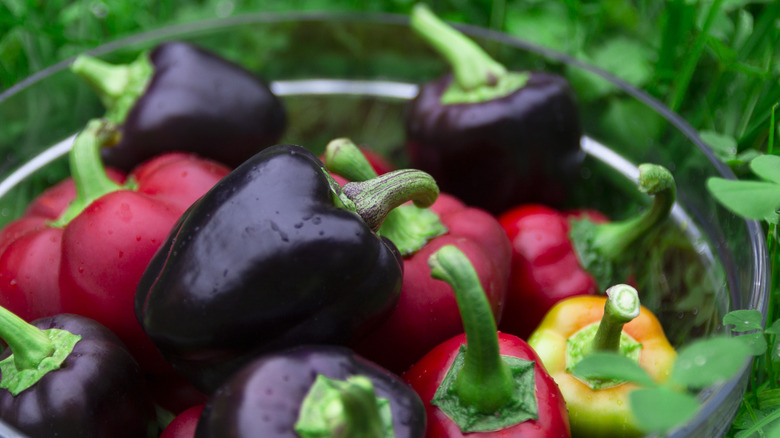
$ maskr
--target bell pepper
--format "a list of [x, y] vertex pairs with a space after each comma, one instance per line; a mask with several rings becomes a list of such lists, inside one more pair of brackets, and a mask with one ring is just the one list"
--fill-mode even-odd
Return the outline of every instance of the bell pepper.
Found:
[[146, 390], [143, 374], [137, 363], [115, 335], [97, 322], [77, 315], [59, 314], [28, 323], [4, 308], [0, 308], [0, 337], [9, 347], [0, 354], [0, 420], [30, 437], [124, 437], [133, 438], [144, 437], [151, 428], [155, 427], [155, 410]]
[[556, 381], [567, 404], [573, 436], [623, 437], [642, 436], [641, 432], [631, 411], [628, 397], [630, 392], [638, 387], [634, 384], [611, 381], [582, 381], [568, 372], [583, 358], [593, 351], [606, 351], [619, 353], [636, 361], [657, 382], [665, 382], [670, 375], [677, 354], [667, 339], [660, 323], [650, 311], [640, 304], [636, 289], [626, 284], [620, 284], [607, 289], [607, 296], [577, 296], [566, 299], [556, 304], [547, 314], [528, 340], [551, 375]]
[[[435, 203], [425, 210], [411, 205], [400, 206], [389, 213], [378, 233], [392, 240], [403, 256], [404, 276], [399, 301], [389, 318], [353, 347], [359, 354], [397, 373], [404, 371], [433, 347], [463, 331], [462, 321], [452, 289], [448, 284], [431, 278], [428, 257], [443, 245], [454, 245], [465, 253], [477, 271], [495, 319], [500, 320], [509, 274], [511, 253], [509, 242], [501, 226], [493, 216], [483, 210], [469, 207], [449, 194], [440, 193]], [[377, 177], [368, 160], [351, 140], [342, 138], [330, 142], [326, 148], [325, 165], [331, 172], [343, 175], [354, 182]]]
[[163, 152], [184, 151], [215, 160], [230, 167], [236, 166], [262, 148], [275, 144], [281, 136], [286, 124], [286, 114], [282, 103], [263, 80], [241, 66], [208, 51], [185, 42], [172, 41], [159, 44], [149, 53], [144, 53], [134, 62], [124, 65], [113, 65], [92, 57], [81, 55], [71, 64], [71, 70], [95, 89], [107, 109], [106, 118], [121, 127], [122, 137], [119, 143], [102, 151], [104, 161], [109, 165], [128, 171], [140, 163]]
[[450, 63], [453, 72], [421, 86], [418, 94], [409, 104], [405, 123], [406, 145], [410, 166], [430, 173], [443, 191], [456, 196], [468, 205], [482, 208], [496, 215], [521, 203], [534, 202], [556, 205], [565, 200], [570, 185], [577, 179], [584, 154], [580, 146], [581, 128], [574, 96], [569, 83], [559, 75], [538, 71], [511, 71], [491, 58], [475, 43], [439, 19], [425, 5], [417, 4], [411, 15], [411, 27]]
[[550, 308], [559, 300], [578, 295], [593, 295], [615, 283], [629, 281], [630, 267], [619, 260], [629, 248], [668, 218], [676, 197], [676, 189], [672, 174], [662, 166], [642, 163], [639, 167], [638, 191], [654, 196], [652, 206], [634, 217], [611, 223], [604, 214], [591, 209], [559, 211], [547, 206], [536, 204], [521, 205], [507, 211], [498, 218], [509, 238], [512, 248], [512, 266], [504, 316], [500, 324], [501, 330], [527, 339]]
[[159, 438], [194, 438], [199, 419], [205, 407], [205, 402], [193, 406], [179, 413], [165, 428], [160, 435]]
[[498, 332], [475, 270], [463, 253], [455, 247], [449, 245], [441, 248], [430, 257], [431, 275], [450, 284], [454, 290], [463, 319], [465, 333], [452, 338], [435, 347], [402, 376], [426, 403], [428, 425], [426, 437], [570, 437], [569, 426], [565, 403], [561, 393], [532, 348], [523, 340], [515, 336]]
[[196, 428], [195, 438], [284, 437], [314, 438], [342, 436], [346, 437], [419, 438], [424, 436], [426, 418], [422, 400], [397, 376], [343, 347], [322, 345], [318, 346], [302, 346], [261, 357], [247, 364], [219, 388], [208, 401]]
[[136, 295], [136, 314], [144, 329], [173, 367], [208, 395], [251, 357], [304, 343], [342, 344], [351, 341], [385, 319], [398, 300], [403, 270], [400, 254], [391, 242], [375, 234], [387, 212], [410, 199], [426, 207], [435, 201], [439, 190], [429, 175], [419, 171], [399, 170], [368, 181], [349, 183], [342, 188], [331, 178], [320, 160], [302, 146], [279, 145], [263, 150], [232, 171], [184, 214], [142, 276]]
[[[122, 186], [108, 178], [98, 155], [99, 148], [114, 138], [115, 132], [109, 125], [95, 119], [78, 135], [70, 155], [70, 163], [76, 197], [57, 219], [41, 216], [26, 216], [9, 225], [8, 239], [0, 255], [0, 303], [27, 321], [63, 312], [79, 314], [94, 319], [107, 327], [120, 337], [146, 371], [154, 372], [170, 370], [135, 318], [133, 302], [136, 286], [146, 265], [183, 211], [230, 170], [222, 165], [182, 153], [164, 154], [137, 167]], [[47, 198], [56, 201], [52, 211], [58, 210], [66, 196]]]

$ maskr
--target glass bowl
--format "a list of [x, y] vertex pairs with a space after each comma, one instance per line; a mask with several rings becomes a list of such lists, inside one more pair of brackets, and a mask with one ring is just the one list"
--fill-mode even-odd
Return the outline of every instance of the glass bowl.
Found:
[[[654, 249], [643, 255], [643, 270], [637, 277], [646, 305], [659, 316], [672, 343], [678, 347], [696, 338], [727, 332], [721, 323], [723, 314], [734, 309], [757, 309], [765, 315], [768, 303], [767, 253], [760, 224], [743, 220], [722, 208], [707, 192], [704, 181], [710, 176], [735, 177], [685, 121], [647, 94], [598, 69], [570, 57], [505, 34], [472, 26], [457, 26], [510, 69], [542, 69], [566, 76], [577, 92], [584, 133], [581, 144], [587, 155], [568, 205], [598, 208], [619, 220], [643, 207], [645, 199], [634, 189], [638, 163], [655, 162], [672, 170], [678, 186], [678, 200], [668, 225], [644, 242]], [[374, 14], [290, 12], [253, 14], [180, 25], [141, 34], [96, 48], [88, 53], [111, 62], [130, 62], [140, 52], [166, 40], [185, 40], [220, 54], [263, 77], [282, 98], [288, 112], [288, 128], [282, 142], [301, 144], [319, 153], [331, 138], [346, 137], [379, 151], [403, 166], [403, 106], [416, 95], [418, 84], [442, 75], [449, 67], [409, 28], [407, 16]], [[0, 209], [0, 226], [17, 217], [36, 194], [68, 175], [66, 155], [74, 135], [89, 119], [103, 115], [104, 109], [92, 91], [68, 70], [69, 59], [34, 75], [0, 94]], [[750, 364], [748, 360], [738, 376], [701, 392], [702, 409], [692, 421], [670, 433], [670, 437], [723, 436], [733, 419], [746, 387]], [[15, 436], [7, 426], [0, 423], [0, 436]]]

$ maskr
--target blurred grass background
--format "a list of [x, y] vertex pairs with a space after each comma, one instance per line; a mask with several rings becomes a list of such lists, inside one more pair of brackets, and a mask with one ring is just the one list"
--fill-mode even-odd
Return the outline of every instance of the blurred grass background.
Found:
[[[592, 63], [645, 90], [682, 115], [736, 170], [756, 152], [767, 152], [773, 110], [780, 98], [780, 3], [776, 0], [577, 0], [553, 1], [533, 0], [430, 0], [430, 4], [436, 13], [449, 20], [490, 27], [555, 49]], [[109, 0], [0, 0], [0, 93], [29, 75], [98, 45], [139, 32], [177, 23], [263, 11], [308, 10], [328, 10], [409, 13], [414, 0], [197, 0]]]
[[[432, 9], [444, 19], [492, 28], [564, 52], [608, 71], [662, 101], [688, 121], [741, 178], [752, 178], [745, 164], [758, 154], [780, 152], [774, 145], [778, 133], [775, 113], [780, 97], [780, 0], [429, 0]], [[414, 0], [158, 0], [114, 0], [0, 0], [0, 95], [26, 77], [96, 46], [144, 31], [197, 20], [261, 12], [300, 10], [324, 10], [407, 14], [414, 4]], [[747, 398], [729, 436], [736, 436], [780, 407], [780, 388], [775, 402], [763, 405]], [[621, 130], [640, 137], [651, 122], [630, 106], [620, 107]], [[753, 378], [753, 393], [765, 384], [763, 378]], [[584, 99], [608, 92], [594, 87]], [[770, 362], [780, 362], [780, 355], [773, 353]]]

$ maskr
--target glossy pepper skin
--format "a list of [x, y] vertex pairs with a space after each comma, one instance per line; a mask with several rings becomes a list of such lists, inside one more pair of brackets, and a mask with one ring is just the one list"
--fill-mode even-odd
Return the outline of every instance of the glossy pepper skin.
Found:
[[[102, 151], [105, 162], [109, 165], [128, 171], [143, 161], [164, 152], [175, 151], [187, 151], [212, 159], [231, 167], [235, 167], [261, 149], [277, 143], [286, 125], [286, 114], [282, 103], [263, 80], [241, 66], [213, 53], [188, 43], [175, 41], [161, 44], [135, 62], [144, 66], [113, 66], [85, 56], [78, 57], [71, 68], [99, 92], [112, 118], [112, 111], [120, 112], [112, 122], [121, 125], [122, 137], [118, 144]], [[119, 93], [110, 87], [118, 87], [131, 97]], [[140, 78], [132, 77], [140, 70]]]
[[[455, 247], [442, 247], [431, 259], [433, 271], [436, 278], [452, 282], [463, 317], [465, 332], [439, 344], [402, 375], [404, 379], [426, 403], [428, 425], [426, 434], [427, 438], [478, 437], [555, 437], [568, 438], [570, 433], [565, 401], [556, 384], [528, 343], [515, 336], [498, 332], [474, 274], [469, 272], [467, 259], [457, 256]], [[457, 413], [449, 411], [455, 399], [468, 414], [462, 420]], [[530, 378], [520, 381], [514, 376], [524, 372], [530, 374]], [[529, 412], [523, 417], [507, 418], [524, 410]], [[444, 385], [451, 373], [455, 377], [450, 385]], [[442, 393], [449, 396], [449, 402], [439, 399]], [[526, 370], [518, 369], [512, 361], [519, 362]], [[459, 368], [454, 366], [457, 361], [463, 364]]]
[[[568, 186], [577, 176], [584, 154], [580, 147], [581, 128], [574, 94], [568, 82], [561, 76], [541, 71], [511, 72], [491, 59], [477, 46], [434, 16], [423, 5], [418, 5], [412, 14], [412, 26], [450, 62], [454, 72], [422, 85], [417, 96], [409, 104], [405, 121], [406, 145], [410, 166], [431, 173], [443, 191], [456, 196], [468, 205], [485, 209], [495, 215], [521, 203], [536, 202], [555, 206], [565, 200]], [[461, 99], [447, 99], [454, 88], [466, 96]]]
[[601, 213], [593, 210], [568, 212], [540, 204], [527, 204], [508, 210], [498, 218], [511, 243], [512, 263], [509, 287], [507, 294], [505, 317], [499, 324], [501, 330], [526, 339], [537, 326], [549, 309], [560, 300], [578, 295], [595, 295], [599, 290], [596, 280], [581, 264], [571, 238], [571, 219], [585, 216], [596, 223], [605, 223], [610, 220]]
[[[0, 419], [30, 437], [117, 437], [138, 438], [146, 436], [155, 419], [155, 411], [145, 387], [143, 374], [136, 362], [118, 338], [106, 328], [93, 320], [72, 314], [60, 314], [34, 321], [33, 325], [40, 334], [42, 330], [59, 329], [81, 337], [59, 367], [45, 374], [31, 386], [14, 396], [7, 387], [0, 388]], [[6, 339], [12, 347], [0, 355], [0, 360], [12, 359], [23, 350]]]
[[[593, 324], [605, 325], [605, 306], [610, 298], [606, 296], [575, 296], [557, 303], [546, 315], [538, 327], [529, 338], [528, 343], [534, 348], [545, 367], [558, 385], [567, 403], [573, 436], [633, 437], [642, 435], [631, 413], [628, 394], [638, 386], [630, 383], [624, 383], [599, 389], [593, 389], [566, 370], [573, 364], [567, 363], [567, 342], [571, 342], [575, 334]], [[623, 318], [622, 332], [642, 345], [637, 361], [658, 383], [668, 379], [677, 354], [667, 339], [659, 321], [648, 309], [638, 304], [638, 298], [633, 298], [637, 302], [635, 316]], [[631, 290], [636, 297], [636, 291], [628, 285], [617, 285], [608, 294], [615, 295], [612, 291]], [[621, 344], [626, 344], [626, 339], [613, 337], [614, 345], [612, 352]], [[595, 345], [582, 345], [581, 349], [599, 350]], [[617, 327], [617, 333], [620, 337], [621, 328]]]
[[538, 204], [528, 204], [514, 207], [498, 217], [512, 244], [512, 268], [505, 315], [499, 327], [504, 331], [527, 338], [546, 313], [557, 301], [574, 296], [595, 294], [615, 283], [630, 281], [632, 267], [621, 259], [630, 251], [645, 251], [636, 243], [668, 218], [676, 197], [676, 189], [673, 176], [669, 170], [659, 165], [644, 163], [638, 166], [639, 173], [637, 187], [641, 193], [652, 196], [652, 204], [635, 216], [611, 222], [605, 215], [591, 209], [560, 211]]
[[[390, 407], [394, 436], [400, 438], [424, 437], [426, 419], [423, 404], [418, 395], [397, 376], [346, 348], [334, 346], [301, 346], [292, 349], [261, 357], [249, 363], [233, 376], [213, 394], [206, 406], [197, 427], [195, 438], [219, 437], [234, 438], [242, 437], [299, 438], [295, 430], [304, 400], [318, 376], [341, 380], [354, 376], [365, 376], [372, 382], [376, 397], [388, 399]], [[366, 435], [346, 435], [351, 436], [370, 436]]]
[[[499, 321], [503, 312], [510, 267], [511, 251], [506, 234], [496, 219], [484, 210], [468, 206], [449, 194], [440, 193], [435, 203], [429, 207], [428, 215], [436, 218], [435, 224], [420, 225], [421, 218], [415, 214], [420, 210], [411, 205], [400, 207], [389, 214], [379, 232], [391, 240], [403, 251], [404, 277], [399, 301], [389, 318], [353, 347], [361, 355], [397, 373], [403, 372], [435, 346], [463, 331], [462, 319], [450, 284], [432, 278], [428, 258], [442, 246], [453, 245], [465, 253], [476, 270], [495, 319]], [[364, 154], [348, 139], [336, 139], [326, 146], [326, 166], [333, 172], [350, 174], [353, 179], [363, 179], [354, 171], [359, 167], [365, 174], [364, 178], [374, 177], [371, 157]], [[426, 227], [435, 228], [425, 241], [411, 246], [404, 240], [412, 228], [418, 233]], [[393, 216], [405, 212], [409, 213], [393, 220]]]
[[55, 220], [36, 215], [19, 219], [29, 224], [37, 220], [37, 225], [16, 232], [0, 255], [1, 301], [10, 310], [27, 320], [64, 312], [77, 314], [93, 318], [117, 334], [128, 347], [145, 371], [155, 372], [170, 370], [135, 318], [134, 299], [136, 286], [146, 266], [183, 211], [229, 171], [224, 165], [182, 153], [163, 154], [137, 167], [128, 178], [132, 185], [119, 185], [108, 178], [97, 155], [97, 149], [103, 142], [99, 137], [113, 131], [100, 121], [92, 121], [78, 137], [71, 158], [71, 167], [77, 189], [81, 192]]
[[[363, 215], [359, 209], [341, 208], [347, 204], [358, 205], [360, 196], [348, 198], [348, 190], [369, 186], [371, 182], [346, 184], [342, 189], [328, 174], [321, 161], [302, 146], [279, 145], [261, 151], [228, 175], [184, 214], [160, 250], [151, 261], [139, 284], [135, 301], [138, 320], [163, 354], [178, 371], [206, 393], [210, 393], [232, 373], [254, 356], [304, 343], [346, 343], [380, 322], [397, 302], [404, 265], [394, 245], [374, 233], [381, 223], [381, 217]], [[435, 188], [430, 177], [419, 172], [396, 171], [382, 176], [374, 188], [383, 188], [385, 182], [416, 175]], [[439, 193], [436, 189], [430, 198], [419, 202], [429, 206]], [[398, 198], [392, 208], [418, 195]]]

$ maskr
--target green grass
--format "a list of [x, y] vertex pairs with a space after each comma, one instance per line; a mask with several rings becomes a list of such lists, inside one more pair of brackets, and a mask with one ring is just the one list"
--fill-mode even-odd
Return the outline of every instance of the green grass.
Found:
[[[779, 152], [773, 145], [778, 130], [774, 110], [780, 100], [780, 25], [780, 2], [773, 0], [617, 0], [589, 1], [431, 0], [434, 11], [445, 19], [490, 27], [551, 47], [592, 63], [648, 92], [685, 118], [742, 179], [754, 179], [747, 165], [752, 156]], [[207, 0], [193, 1], [171, 0], [70, 0], [0, 0], [0, 91], [5, 90], [31, 74], [97, 45], [145, 30], [199, 19], [261, 11], [320, 9], [409, 13], [413, 0], [377, 0], [365, 2], [354, 0]], [[780, 388], [773, 376], [780, 375], [780, 357], [774, 347], [769, 354], [757, 361], [745, 400], [730, 435], [735, 435], [780, 410]], [[773, 266], [777, 268], [777, 226], [767, 224]], [[772, 291], [770, 315], [780, 316], [780, 294], [775, 283]]]

